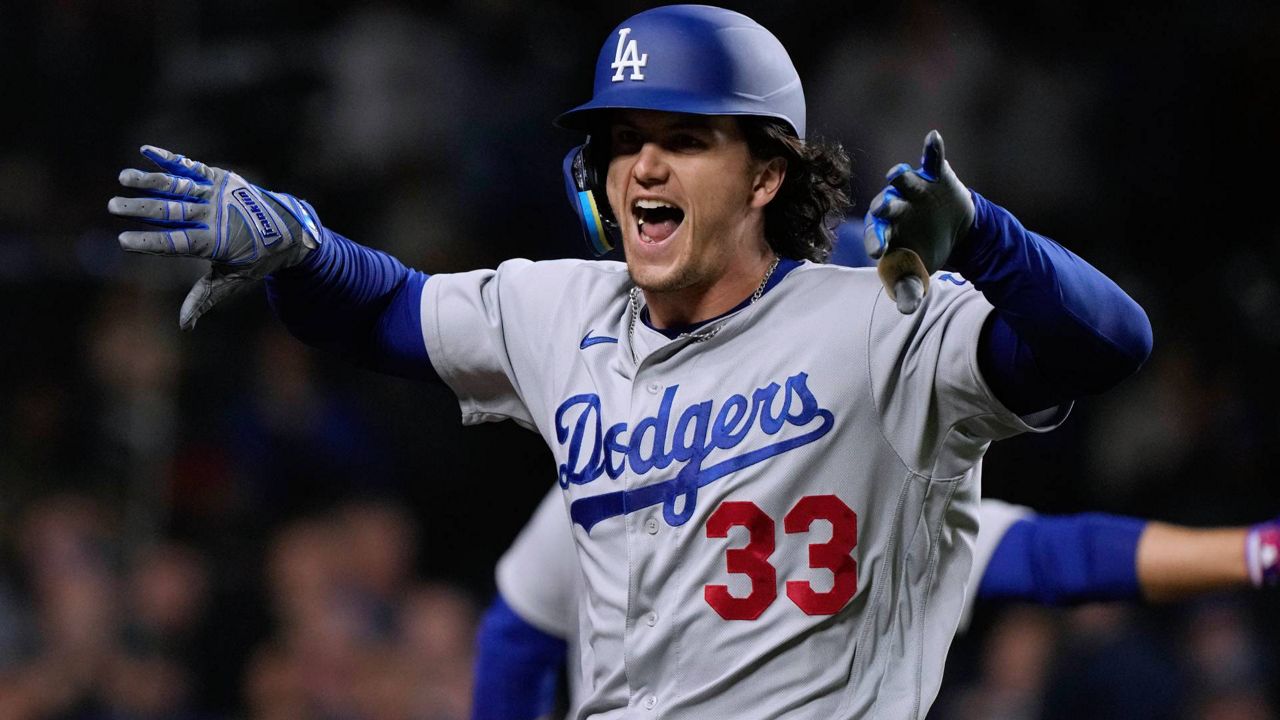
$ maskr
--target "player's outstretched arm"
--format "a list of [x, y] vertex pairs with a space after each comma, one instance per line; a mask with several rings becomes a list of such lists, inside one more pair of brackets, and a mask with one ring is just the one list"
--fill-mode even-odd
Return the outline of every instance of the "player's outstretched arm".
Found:
[[421, 316], [421, 297], [429, 275], [409, 268], [390, 255], [356, 243], [325, 228], [323, 244], [301, 263], [266, 277], [267, 299], [277, 315], [295, 337], [314, 347], [330, 351], [356, 363], [378, 371], [414, 379], [437, 379], [424, 343]]
[[259, 188], [235, 173], [151, 146], [143, 146], [142, 154], [156, 164], [162, 172], [127, 169], [120, 173], [120, 184], [144, 197], [114, 197], [107, 206], [111, 213], [152, 225], [155, 230], [122, 232], [118, 240], [125, 251], [210, 260], [210, 271], [195, 284], [182, 306], [179, 321], [182, 329], [192, 330], [200, 317], [225, 297], [265, 278], [272, 307], [294, 335], [311, 345], [332, 351], [371, 368], [408, 377], [435, 377], [421, 336], [420, 296], [428, 275], [410, 270], [389, 255], [360, 246], [322, 226], [312, 206], [296, 197]]
[[1030, 515], [1008, 525], [986, 565], [974, 567], [979, 576], [978, 599], [1010, 599], [1060, 605], [1106, 600], [1174, 601], [1209, 592], [1242, 587], [1280, 584], [1280, 518], [1249, 528], [1192, 528], [1099, 513], [1060, 516]]
[[[499, 561], [494, 575], [499, 594], [487, 612], [478, 633], [472, 720], [491, 720], [540, 717], [551, 711], [569, 653], [578, 654], [577, 644], [570, 646], [577, 623], [578, 596], [583, 590], [581, 572], [559, 485], [554, 483], [532, 516]], [[578, 700], [573, 693], [581, 689], [570, 675], [567, 685], [571, 707]]]
[[[940, 268], [957, 270], [996, 307], [983, 329], [978, 357], [982, 373], [997, 397], [1011, 410], [1024, 415], [1056, 406], [1078, 397], [1103, 391], [1136, 371], [1151, 353], [1151, 326], [1143, 310], [1109, 278], [1052, 240], [1026, 229], [1011, 213], [963, 186], [945, 159], [941, 138], [935, 130], [927, 136], [920, 169], [901, 164], [889, 171], [889, 186], [875, 199], [865, 219], [864, 238], [869, 254], [880, 259], [887, 286], [904, 288], [903, 277], [911, 278], [910, 271], [884, 267], [895, 247], [910, 250], [930, 273]], [[914, 304], [899, 293], [899, 310], [913, 312]]]

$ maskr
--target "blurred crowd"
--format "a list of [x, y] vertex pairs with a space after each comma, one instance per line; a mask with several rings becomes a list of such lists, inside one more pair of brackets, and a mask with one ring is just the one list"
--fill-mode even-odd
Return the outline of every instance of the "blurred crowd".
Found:
[[[16, 526], [16, 564], [0, 584], [0, 718], [164, 718], [196, 720], [229, 716], [219, 693], [236, 692], [246, 716], [265, 719], [354, 718], [447, 720], [467, 717], [477, 600], [454, 583], [419, 578], [413, 569], [419, 532], [403, 508], [394, 503], [345, 501], [322, 513], [290, 520], [269, 536], [258, 554], [234, 558], [260, 579], [261, 592], [218, 598], [218, 562], [200, 547], [161, 538], [137, 547], [123, 543], [119, 515], [87, 495], [66, 493], [40, 498], [23, 513]], [[242, 649], [228, 646], [237, 639], [248, 641]]]
[[[0, 115], [0, 428], [0, 720], [210, 718], [466, 718], [474, 622], [493, 592], [492, 569], [555, 472], [537, 436], [506, 424], [463, 430], [447, 389], [371, 375], [299, 345], [272, 318], [259, 291], [221, 306], [188, 335], [177, 330], [177, 309], [199, 266], [120, 253], [106, 208], [119, 168], [140, 165], [139, 144], [159, 144], [312, 201], [327, 226], [433, 273], [490, 266], [508, 257], [552, 258], [583, 252], [564, 199], [559, 161], [579, 138], [551, 127], [550, 118], [587, 97], [598, 44], [614, 23], [651, 2], [310, 3], [68, 0], [0, 3], [0, 82], [13, 109]], [[1086, 4], [900, 3], [888, 8], [819, 0], [802, 5], [731, 2], [779, 34], [806, 80], [812, 132], [843, 141], [853, 158], [859, 214], [893, 163], [914, 159], [926, 130], [940, 127], [960, 177], [1115, 277], [1152, 315], [1157, 346], [1148, 368], [1107, 396], [1081, 401], [1063, 429], [996, 445], [987, 456], [986, 494], [1053, 512], [1100, 510], [1198, 525], [1252, 523], [1280, 513], [1276, 307], [1280, 216], [1252, 195], [1269, 186], [1280, 56], [1280, 9], [1274, 3]], [[1280, 599], [1244, 591], [1170, 607], [984, 608], [955, 648], [934, 718], [1189, 718], [1227, 720], [1279, 717]]]
[[991, 611], [976, 641], [961, 637], [949, 661], [943, 692], [930, 717], [960, 720], [1054, 720], [1139, 718], [1221, 720], [1262, 720], [1280, 716], [1275, 701], [1277, 662], [1274, 643], [1259, 635], [1250, 614], [1259, 608], [1239, 597], [1221, 597], [1161, 611], [1105, 604], [1090, 605], [1068, 611], [1021, 605]]

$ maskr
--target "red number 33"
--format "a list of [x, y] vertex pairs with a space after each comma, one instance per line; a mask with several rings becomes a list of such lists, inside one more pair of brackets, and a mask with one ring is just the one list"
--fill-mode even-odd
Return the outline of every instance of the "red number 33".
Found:
[[[857, 514], [835, 495], [815, 495], [802, 497], [783, 518], [785, 534], [807, 533], [815, 520], [827, 520], [832, 526], [832, 537], [828, 542], [809, 544], [809, 567], [830, 570], [834, 579], [831, 590], [816, 592], [808, 580], [787, 580], [786, 595], [796, 606], [809, 615], [832, 615], [851, 599], [857, 590], [857, 563], [850, 554], [857, 544]], [[727, 538], [730, 527], [741, 526], [748, 528], [749, 541], [744, 547], [727, 549], [726, 554], [727, 572], [747, 575], [751, 581], [751, 592], [742, 598], [731, 595], [726, 584], [709, 584], [704, 587], [705, 600], [723, 618], [729, 620], [756, 620], [777, 597], [776, 569], [767, 561], [776, 548], [775, 521], [752, 502], [728, 501], [721, 504], [706, 521], [706, 533], [708, 538]]]

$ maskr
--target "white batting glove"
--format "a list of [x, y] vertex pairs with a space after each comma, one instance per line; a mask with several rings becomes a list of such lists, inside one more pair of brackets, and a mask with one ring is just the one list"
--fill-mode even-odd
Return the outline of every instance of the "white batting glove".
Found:
[[929, 276], [945, 264], [955, 244], [965, 237], [974, 222], [975, 211], [972, 197], [945, 160], [943, 140], [938, 130], [932, 130], [925, 139], [920, 168], [913, 169], [904, 162], [895, 166], [885, 175], [889, 185], [873, 200], [864, 220], [864, 244], [869, 256], [877, 260], [879, 273], [889, 295], [903, 314], [914, 313], [928, 289]]
[[210, 271], [196, 282], [181, 306], [179, 322], [183, 330], [192, 330], [200, 316], [224, 298], [275, 271], [299, 263], [308, 252], [318, 246], [320, 235], [319, 224], [313, 209], [303, 201], [284, 193], [273, 193], [252, 184], [233, 172], [210, 166], [157, 147], [144, 144], [140, 152], [165, 172], [124, 169], [119, 176], [120, 185], [145, 192], [146, 198], [112, 197], [107, 208], [114, 215], [137, 219], [162, 229], [147, 231], [123, 231], [119, 236], [120, 247], [131, 252], [212, 260]]

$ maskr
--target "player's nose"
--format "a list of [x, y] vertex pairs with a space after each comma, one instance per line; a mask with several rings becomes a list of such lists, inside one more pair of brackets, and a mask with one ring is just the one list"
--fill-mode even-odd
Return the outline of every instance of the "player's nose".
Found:
[[669, 173], [669, 166], [666, 161], [664, 152], [658, 144], [653, 142], [648, 142], [643, 145], [637, 154], [632, 169], [632, 174], [636, 181], [645, 186], [649, 186], [665, 182]]

